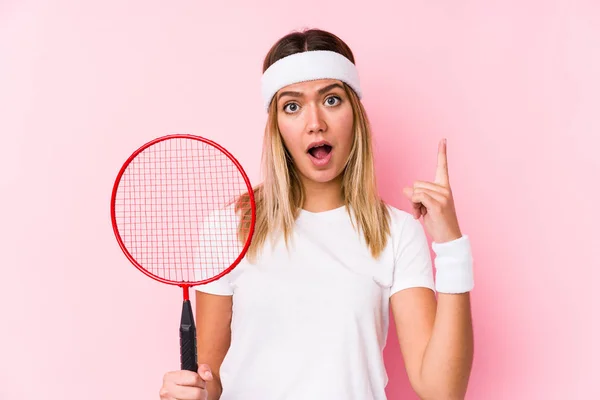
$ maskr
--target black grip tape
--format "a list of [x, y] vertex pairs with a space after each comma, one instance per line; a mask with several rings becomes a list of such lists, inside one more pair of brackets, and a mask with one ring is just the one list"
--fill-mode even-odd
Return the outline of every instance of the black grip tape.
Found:
[[185, 300], [183, 304], [180, 328], [180, 355], [181, 369], [196, 372], [198, 371], [197, 356], [196, 328], [195, 326], [191, 304], [189, 300]]

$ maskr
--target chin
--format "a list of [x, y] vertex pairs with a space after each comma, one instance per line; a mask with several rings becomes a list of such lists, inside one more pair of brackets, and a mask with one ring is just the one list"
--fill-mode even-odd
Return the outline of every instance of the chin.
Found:
[[309, 181], [323, 184], [331, 182], [339, 178], [340, 177], [340, 173], [334, 170], [330, 170], [314, 171], [314, 170], [309, 173], [304, 175]]

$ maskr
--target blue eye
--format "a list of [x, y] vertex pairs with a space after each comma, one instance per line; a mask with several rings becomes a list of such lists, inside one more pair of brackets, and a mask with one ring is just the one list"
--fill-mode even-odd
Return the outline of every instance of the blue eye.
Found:
[[283, 108], [283, 110], [287, 113], [295, 113], [299, 108], [298, 104], [294, 103], [287, 103]]
[[[340, 97], [336, 96], [331, 96], [326, 99], [326, 104], [329, 106], [333, 106], [337, 105], [341, 101]], [[337, 104], [336, 102], [337, 100]]]

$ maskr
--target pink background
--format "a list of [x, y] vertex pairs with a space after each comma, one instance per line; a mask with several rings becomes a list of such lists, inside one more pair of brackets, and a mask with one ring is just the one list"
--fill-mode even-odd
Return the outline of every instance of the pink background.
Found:
[[[438, 139], [447, 136], [451, 179], [462, 229], [472, 237], [476, 262], [476, 288], [472, 294], [476, 335], [476, 355], [468, 399], [600, 399], [596, 374], [600, 353], [596, 287], [599, 281], [600, 85], [600, 7], [596, 1], [372, 1], [350, 4], [346, 1], [255, 2], [133, 1], [2, 1], [0, 5], [0, 189], [2, 273], [0, 295], [0, 399], [157, 399], [163, 372], [178, 368], [178, 327], [181, 291], [149, 280], [129, 264], [114, 240], [109, 217], [109, 194], [118, 169], [133, 150], [150, 139], [173, 132], [200, 134], [218, 141], [240, 159], [255, 184], [259, 179], [260, 146], [265, 117], [258, 92], [262, 57], [276, 39], [293, 29], [316, 26], [338, 33], [355, 51], [365, 93], [364, 101], [374, 127], [381, 192], [390, 203], [405, 209], [408, 205], [400, 190], [416, 179], [433, 180]], [[417, 399], [408, 386], [393, 329], [386, 352], [390, 378], [389, 399]]]

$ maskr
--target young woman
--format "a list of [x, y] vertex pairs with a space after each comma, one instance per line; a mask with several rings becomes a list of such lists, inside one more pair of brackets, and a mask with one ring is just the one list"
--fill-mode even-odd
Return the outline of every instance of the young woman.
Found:
[[[391, 308], [410, 384], [421, 399], [464, 399], [472, 363], [473, 343], [469, 293], [473, 287], [472, 259], [469, 238], [460, 232], [449, 184], [445, 141], [439, 142], [437, 171], [434, 182], [418, 181], [403, 191], [414, 205], [410, 213], [385, 204], [377, 195], [370, 126], [362, 104], [360, 85], [351, 49], [337, 36], [321, 30], [309, 30], [286, 35], [271, 48], [263, 64], [262, 91], [268, 118], [264, 139], [264, 182], [255, 190], [258, 223], [246, 258], [229, 274], [217, 281], [197, 287], [196, 305], [199, 372], [175, 371], [165, 374], [160, 399], [283, 400], [384, 400], [387, 378], [383, 357]], [[432, 237], [436, 271], [435, 279], [425, 231]]]

